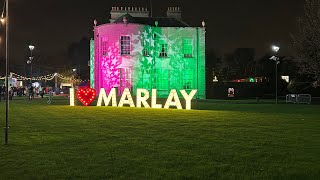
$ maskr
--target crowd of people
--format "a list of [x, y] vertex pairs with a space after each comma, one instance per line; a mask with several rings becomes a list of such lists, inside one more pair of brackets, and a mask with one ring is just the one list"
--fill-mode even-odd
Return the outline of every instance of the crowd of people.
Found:
[[[31, 100], [35, 97], [39, 97], [43, 98], [44, 95], [50, 93], [48, 92], [52, 91], [52, 87], [46, 86], [48, 87], [40, 87], [42, 86], [36, 87], [29, 85], [30, 86], [12, 87], [9, 90], [9, 99], [11, 100], [16, 96], [22, 97], [23, 96], [27, 96], [29, 100]], [[0, 102], [3, 98], [4, 101], [6, 98], [6, 87], [3, 85], [4, 86], [0, 86]]]

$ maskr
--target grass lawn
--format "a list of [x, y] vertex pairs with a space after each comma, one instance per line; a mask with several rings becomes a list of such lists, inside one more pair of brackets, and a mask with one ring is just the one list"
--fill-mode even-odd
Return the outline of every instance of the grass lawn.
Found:
[[[275, 104], [265, 103], [257, 104], [227, 103], [212, 101], [201, 101], [196, 104], [197, 108], [202, 110], [149, 109], [84, 106], [68, 107], [68, 99], [56, 97], [51, 105], [47, 104], [45, 99], [36, 99], [31, 102], [21, 98], [10, 101], [10, 125], [8, 146], [0, 145], [0, 179], [61, 179], [72, 178], [109, 179], [277, 179], [320, 179], [320, 105], [314, 105]], [[3, 128], [5, 119], [5, 104], [2, 100], [0, 104], [0, 123]], [[0, 139], [3, 144], [4, 135], [1, 128]]]

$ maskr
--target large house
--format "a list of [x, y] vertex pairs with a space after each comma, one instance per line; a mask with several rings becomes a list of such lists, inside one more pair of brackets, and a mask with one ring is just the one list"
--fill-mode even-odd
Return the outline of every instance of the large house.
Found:
[[198, 93], [194, 97], [202, 99], [206, 98], [205, 89], [205, 30], [204, 25], [201, 27], [191, 27], [181, 20], [181, 12], [179, 7], [169, 7], [167, 13], [167, 17], [149, 17], [149, 11], [145, 8], [129, 7], [112, 7], [110, 23], [98, 25], [95, 20], [94, 33], [94, 39], [91, 40], [90, 49], [91, 53], [90, 68], [90, 85], [99, 92], [100, 88], [105, 88], [107, 93], [113, 88], [117, 88], [119, 95], [123, 92], [124, 88], [129, 88], [134, 96], [136, 93], [136, 89], [141, 88], [149, 90], [157, 89], [157, 97], [167, 97], [171, 89], [184, 90], [198, 89]]

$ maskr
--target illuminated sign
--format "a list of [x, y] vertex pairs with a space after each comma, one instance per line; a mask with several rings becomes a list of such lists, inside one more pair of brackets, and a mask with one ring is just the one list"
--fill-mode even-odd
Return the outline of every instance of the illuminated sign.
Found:
[[[107, 96], [105, 89], [101, 87], [98, 98], [97, 105], [101, 107], [103, 102], [104, 106], [109, 106], [111, 100], [111, 106], [118, 107], [123, 107], [124, 105], [128, 105], [131, 107], [135, 107], [142, 108], [140, 107], [151, 108], [162, 108], [162, 104], [157, 104], [157, 90], [152, 88], [151, 99], [151, 107], [147, 101], [150, 97], [149, 91], [145, 89], [137, 89], [136, 106], [134, 102], [129, 89], [125, 88], [120, 99], [118, 105], [117, 103], [116, 88], [112, 88]], [[96, 94], [94, 89], [90, 88], [85, 89], [81, 88], [77, 91], [77, 98], [87, 107], [94, 99]], [[172, 89], [167, 99], [163, 108], [168, 109], [171, 107], [175, 107], [178, 109], [183, 109], [176, 89]], [[190, 110], [191, 108], [191, 102], [194, 96], [197, 92], [197, 90], [192, 90], [189, 94], [184, 90], [180, 90], [180, 94], [181, 93], [185, 101], [186, 105], [185, 109]], [[70, 106], [75, 106], [74, 99], [74, 88], [70, 88]]]
[[86, 89], [80, 88], [77, 92], [77, 98], [86, 106], [87, 106], [93, 101], [96, 96], [96, 94], [95, 89], [90, 88]]

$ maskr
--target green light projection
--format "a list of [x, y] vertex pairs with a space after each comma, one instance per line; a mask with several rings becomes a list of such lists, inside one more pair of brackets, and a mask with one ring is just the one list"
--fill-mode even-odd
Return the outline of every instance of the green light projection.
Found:
[[[138, 75], [133, 83], [133, 90], [139, 88], [144, 88], [150, 90], [154, 88], [158, 90], [158, 97], [167, 97], [171, 89], [185, 89], [190, 91], [192, 89], [198, 89], [200, 93], [198, 98], [205, 98], [205, 87], [204, 72], [205, 74], [204, 65], [204, 55], [201, 56], [200, 53], [204, 53], [204, 49], [200, 49], [201, 44], [197, 45], [201, 36], [197, 37], [194, 28], [190, 28], [189, 33], [184, 33], [187, 31], [183, 28], [163, 28], [146, 26], [142, 31], [138, 37], [140, 43], [133, 46], [143, 46], [137, 49], [143, 49], [139, 64], [136, 64], [133, 73]], [[202, 73], [201, 77], [198, 75]], [[196, 62], [198, 57], [198, 63]], [[133, 93], [136, 94], [135, 90]]]

